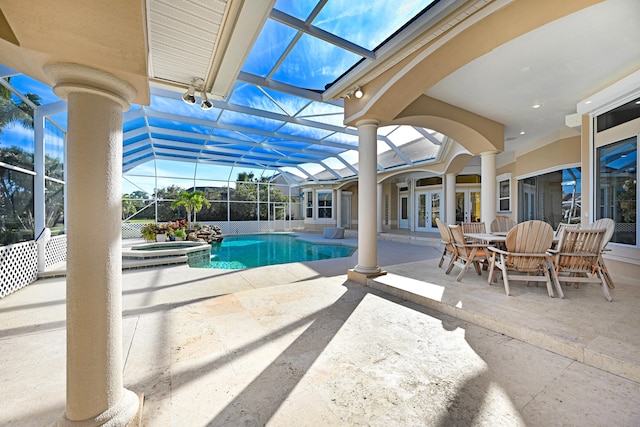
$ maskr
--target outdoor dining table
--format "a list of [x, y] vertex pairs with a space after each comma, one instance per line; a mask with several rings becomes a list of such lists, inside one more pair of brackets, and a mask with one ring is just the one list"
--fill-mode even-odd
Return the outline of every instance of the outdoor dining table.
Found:
[[489, 244], [500, 243], [504, 243], [506, 240], [506, 233], [465, 233], [465, 237], [472, 240], [477, 241], [483, 242]]
[[[465, 233], [465, 237], [476, 241], [480, 241], [489, 244], [505, 244], [506, 240], [507, 233], [501, 232], [497, 232], [493, 233]], [[558, 237], [554, 236], [553, 241], [554, 245], [558, 243]]]

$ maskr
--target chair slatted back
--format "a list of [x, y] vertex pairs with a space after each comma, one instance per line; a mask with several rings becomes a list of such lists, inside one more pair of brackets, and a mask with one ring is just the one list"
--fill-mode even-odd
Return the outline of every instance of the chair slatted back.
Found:
[[553, 229], [548, 223], [536, 220], [522, 222], [518, 224], [508, 232], [506, 239], [505, 245], [509, 254], [506, 261], [509, 267], [517, 271], [530, 272], [539, 271], [544, 268], [544, 264], [547, 256], [546, 251], [550, 248], [553, 241]]
[[558, 226], [555, 231], [555, 236], [559, 239], [561, 238], [565, 230], [570, 228], [575, 229], [580, 228], [580, 226], [581, 225], [577, 224], [559, 223]]
[[615, 231], [615, 220], [608, 218], [602, 218], [597, 220], [592, 224], [585, 228], [592, 229], [605, 229], [605, 234], [601, 243], [601, 250], [605, 250], [604, 249], [611, 239]]
[[503, 216], [498, 216], [491, 222], [490, 229], [491, 232], [507, 232], [511, 230], [517, 224], [511, 218]]
[[598, 260], [602, 245], [602, 241], [605, 237], [607, 229], [566, 229], [558, 247], [558, 253], [555, 258], [555, 264], [558, 270], [567, 272], [592, 274], [594, 266], [598, 265]]
[[461, 224], [463, 234], [472, 233], [486, 233], [486, 227], [484, 222], [465, 222]]
[[453, 237], [450, 230], [448, 226], [442, 222], [439, 218], [436, 218], [436, 223], [438, 228], [441, 235], [441, 241], [446, 247], [448, 251], [453, 252], [455, 251], [454, 242]]
[[462, 227], [457, 225], [450, 225], [449, 228], [459, 255], [466, 258], [470, 256], [471, 249], [467, 248], [467, 243], [465, 239]]

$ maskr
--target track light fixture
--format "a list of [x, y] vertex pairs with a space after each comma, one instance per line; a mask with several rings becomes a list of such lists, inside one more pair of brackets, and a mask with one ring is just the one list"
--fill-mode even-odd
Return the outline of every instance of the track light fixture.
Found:
[[203, 110], [208, 110], [212, 108], [213, 104], [208, 98], [206, 91], [204, 87], [204, 80], [200, 78], [192, 78], [187, 92], [183, 94], [182, 98], [185, 103], [190, 104], [195, 104], [196, 102], [195, 92], [199, 90], [201, 98], [201, 103], [200, 105]]
[[195, 88], [192, 82], [189, 87], [187, 92], [183, 94], [182, 98], [185, 103], [190, 104], [194, 104], [196, 103], [195, 92]]
[[201, 97], [202, 101], [201, 104], [201, 108], [204, 110], [208, 110], [212, 108], [213, 106], [212, 102], [208, 100], [206, 93], [207, 92], [203, 89], [201, 92]]
[[357, 86], [350, 91], [346, 93], [343, 97], [343, 99], [351, 99], [352, 96], [355, 96], [355, 98], [359, 99], [363, 97], [363, 92], [360, 86]]

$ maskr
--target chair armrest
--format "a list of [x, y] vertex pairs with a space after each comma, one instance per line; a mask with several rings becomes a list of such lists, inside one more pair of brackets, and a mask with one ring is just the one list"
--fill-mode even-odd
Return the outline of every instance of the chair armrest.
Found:
[[499, 248], [492, 246], [488, 246], [488, 250], [506, 255], [509, 255], [509, 252], [503, 250]]

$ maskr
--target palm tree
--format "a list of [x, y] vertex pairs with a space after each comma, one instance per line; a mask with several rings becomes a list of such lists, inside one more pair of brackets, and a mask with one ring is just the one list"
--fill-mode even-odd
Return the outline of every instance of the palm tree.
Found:
[[[32, 107], [27, 103], [21, 99], [15, 101], [12, 97], [12, 92], [4, 86], [0, 85], [0, 133], [4, 127], [10, 123], [17, 122], [26, 129], [33, 128], [33, 118], [34, 112]], [[40, 105], [42, 99], [37, 94], [27, 93], [24, 96], [35, 105]], [[10, 82], [10, 78], [7, 78], [7, 82]]]
[[174, 209], [180, 206], [184, 207], [187, 213], [187, 221], [190, 228], [192, 227], [191, 214], [193, 211], [193, 222], [196, 223], [196, 214], [205, 206], [210, 207], [210, 202], [206, 199], [203, 191], [197, 190], [190, 192], [187, 190], [183, 190], [178, 195], [176, 199], [171, 206]]

